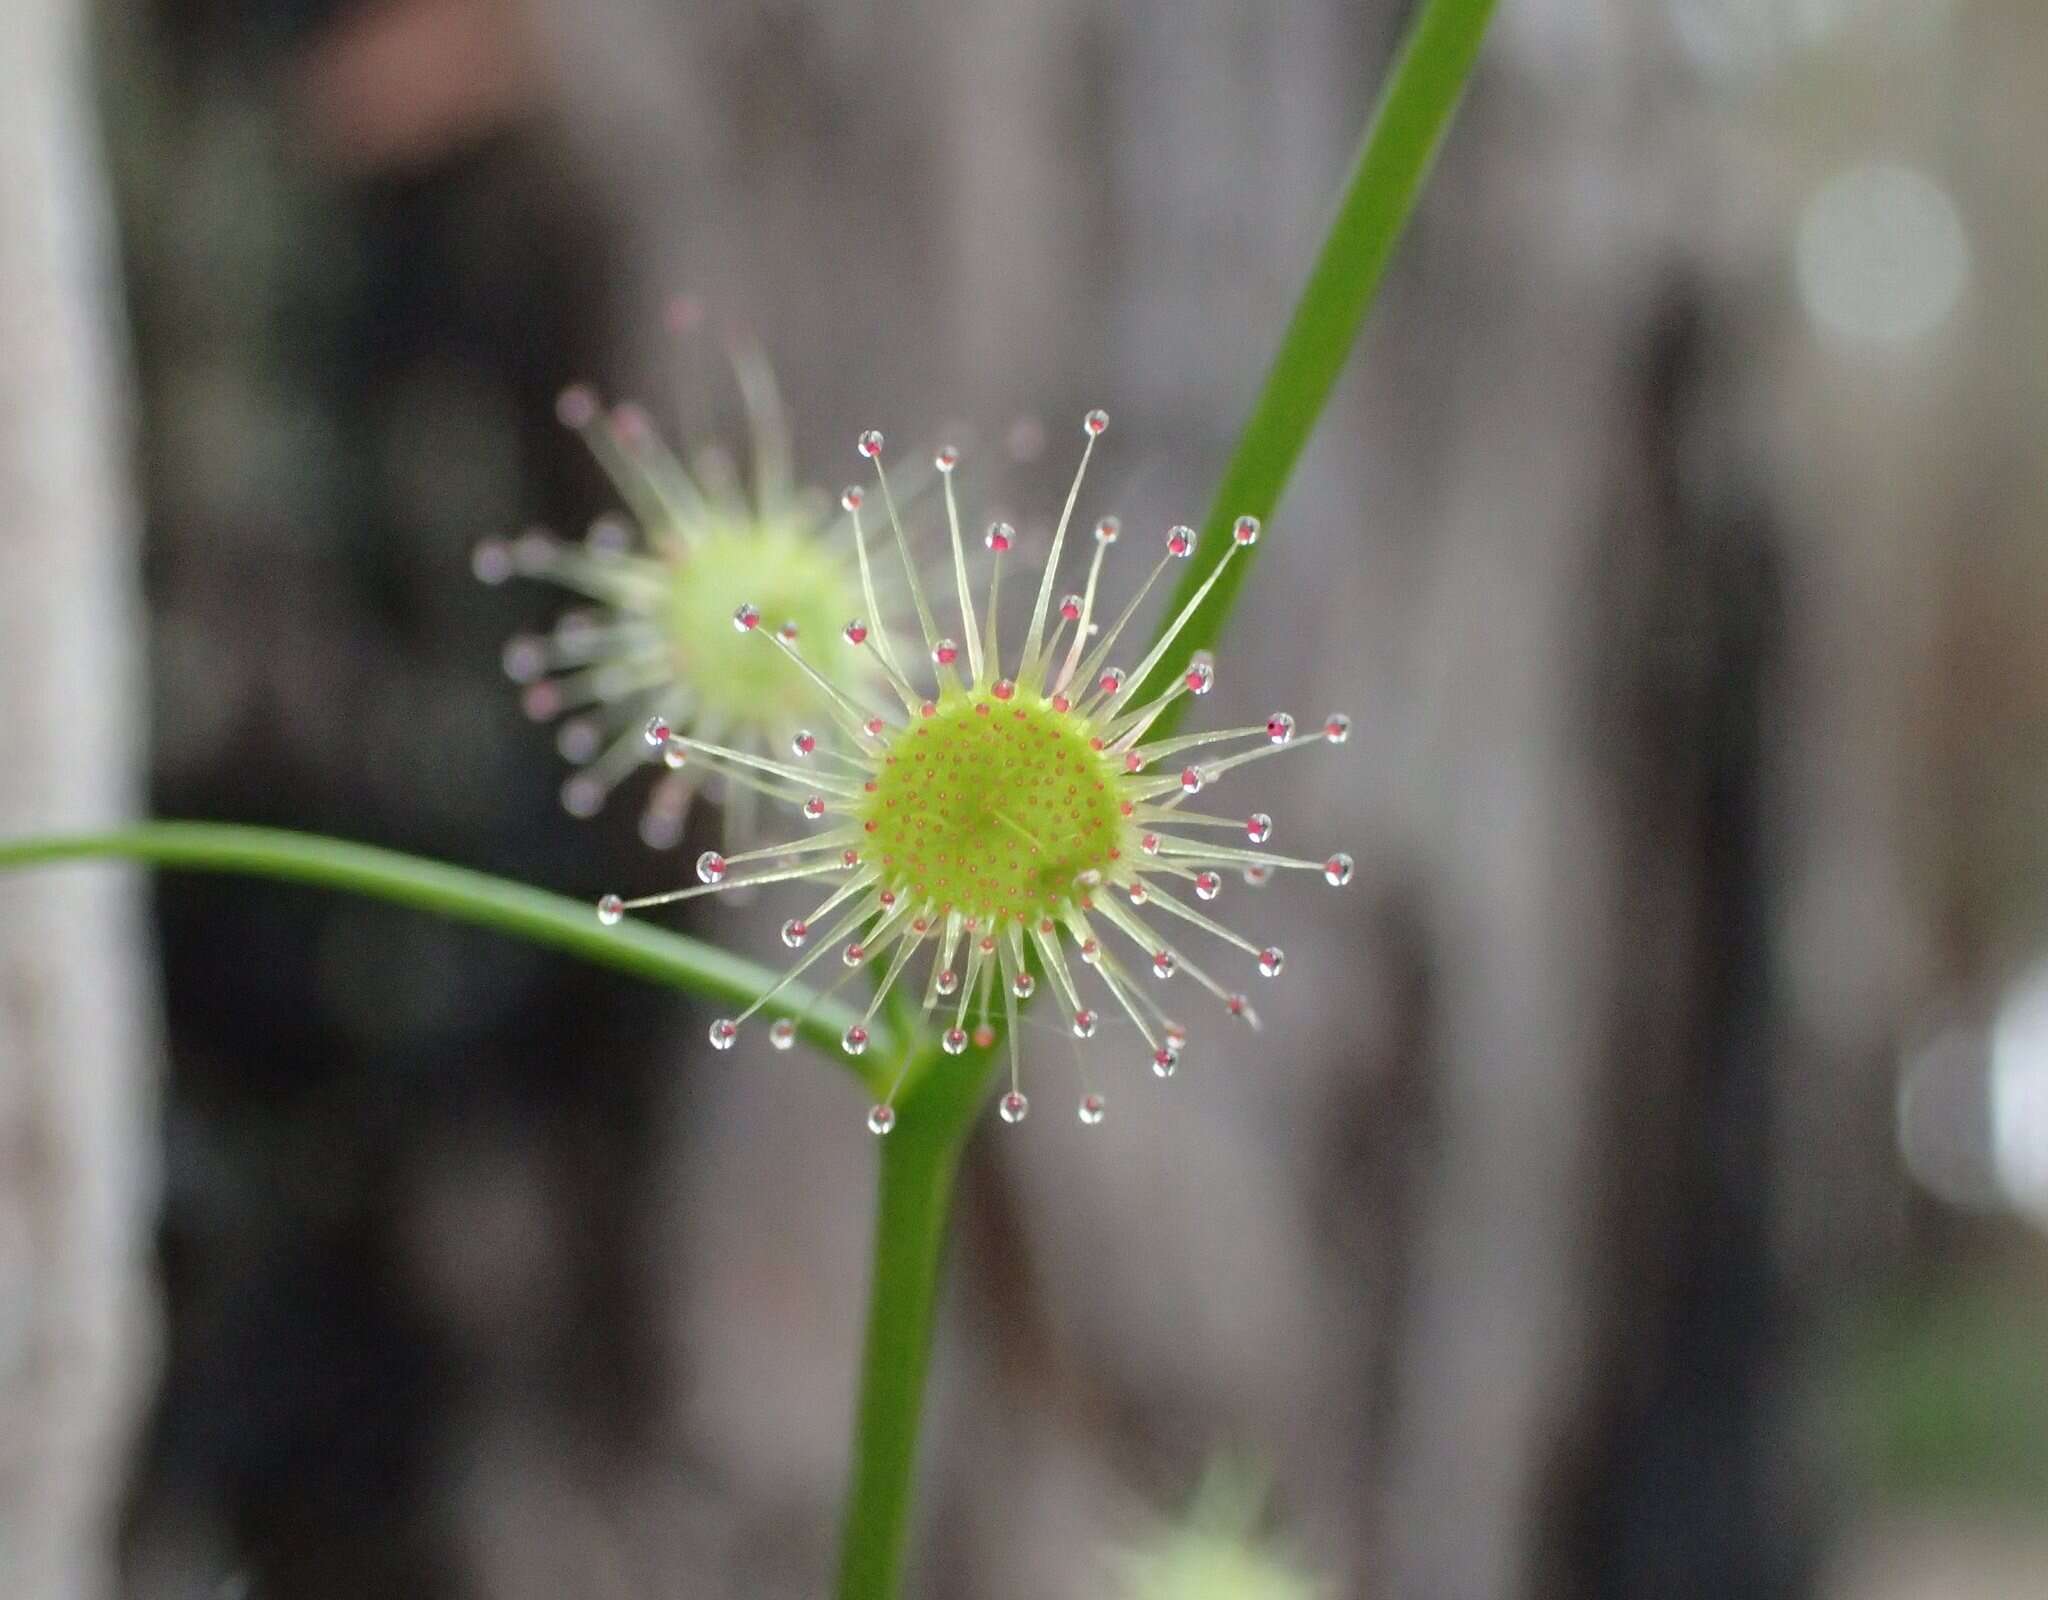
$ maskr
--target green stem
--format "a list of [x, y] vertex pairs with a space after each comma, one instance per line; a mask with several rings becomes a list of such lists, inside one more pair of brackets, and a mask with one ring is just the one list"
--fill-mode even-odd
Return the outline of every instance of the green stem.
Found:
[[[1331, 224], [1207, 514], [1200, 547], [1221, 554], [1237, 517], [1247, 513], [1269, 522], [1363, 324], [1473, 67], [1496, 0], [1423, 0], [1392, 66]], [[1180, 638], [1186, 654], [1214, 646], [1261, 544], [1241, 552], [1218, 580]], [[1164, 615], [1175, 616], [1207, 577], [1213, 561], [1191, 563]], [[1177, 725], [1190, 704], [1184, 695], [1167, 708], [1148, 736], [1160, 738]], [[1144, 683], [1127, 689], [1128, 703], [1140, 703], [1152, 691]], [[1151, 676], [1155, 683], [1178, 667], [1162, 661]]]
[[999, 1059], [996, 1051], [974, 1050], [957, 1059], [922, 1055], [909, 1065], [894, 1131], [878, 1141], [879, 1177], [868, 1316], [844, 1516], [838, 1600], [893, 1600], [899, 1588], [914, 1489], [918, 1440], [952, 1188], [963, 1149], [977, 1119]]
[[[1207, 516], [1207, 548], [1218, 549], [1241, 513], [1269, 519], [1349, 354], [1471, 70], [1495, 0], [1424, 0], [1375, 111], [1329, 232]], [[930, 1072], [914, 1063], [894, 1131], [882, 1141], [870, 1305], [845, 1517], [838, 1600], [893, 1600], [899, 1592], [947, 1211], [958, 1158], [995, 1068], [992, 1056], [979, 1054]], [[1189, 624], [1188, 651], [1215, 643], [1250, 564], [1241, 558], [1224, 574]], [[1207, 574], [1190, 570], [1166, 616], [1175, 615]], [[1184, 696], [1154, 730], [1162, 732], [1186, 708]]]
[[[0, 841], [0, 870], [91, 858], [118, 858], [173, 868], [246, 874], [339, 889], [482, 926], [707, 998], [744, 1004], [778, 981], [780, 974], [709, 945], [637, 921], [604, 928], [589, 905], [470, 870], [369, 846], [282, 830], [216, 823], [153, 822], [104, 833], [42, 836]], [[840, 1034], [856, 1014], [830, 1001], [812, 1007], [809, 993], [794, 986], [782, 992], [792, 1015], [801, 1012], [800, 1035], [835, 1060], [860, 1071], [839, 1047]], [[892, 1044], [885, 1035], [875, 1042], [885, 1059]]]

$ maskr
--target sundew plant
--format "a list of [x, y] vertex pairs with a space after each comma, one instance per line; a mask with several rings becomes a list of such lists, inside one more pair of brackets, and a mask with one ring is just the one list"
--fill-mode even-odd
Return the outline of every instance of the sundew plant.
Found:
[[[912, 562], [904, 573], [915, 630], [896, 631], [862, 580], [867, 531], [827, 543], [778, 468], [745, 495], [720, 496], [659, 449], [643, 418], [573, 390], [563, 409], [612, 469], [646, 546], [609, 531], [575, 550], [540, 540], [483, 553], [485, 577], [526, 572], [582, 592], [600, 612], [514, 656], [539, 715], [572, 712], [570, 809], [586, 810], [653, 752], [672, 784], [655, 795], [650, 843], [680, 836], [680, 797], [713, 772], [735, 793], [789, 801], [802, 830], [767, 846], [732, 841], [697, 862], [696, 880], [641, 901], [814, 876], [823, 895], [782, 924], [791, 961], [780, 972], [625, 915], [626, 899], [558, 895], [457, 867], [306, 833], [164, 820], [114, 832], [0, 841], [0, 869], [97, 856], [314, 883], [489, 927], [669, 986], [718, 1008], [710, 1042], [733, 1047], [756, 1016], [776, 1047], [812, 1046], [869, 1088], [878, 1184], [869, 1295], [835, 1593], [843, 1600], [889, 1600], [900, 1593], [938, 1281], [955, 1173], [968, 1132], [992, 1094], [1009, 1121], [1027, 1113], [1016, 1042], [1025, 1004], [1057, 1003], [1063, 1031], [1091, 1036], [1110, 1005], [1143, 1041], [1153, 1072], [1171, 1073], [1188, 1034], [1155, 998], [1164, 977], [1229, 1024], [1252, 1021], [1255, 993], [1285, 965], [1280, 945], [1209, 909], [1226, 876], [1292, 869], [1340, 885], [1354, 868], [1329, 842], [1272, 852], [1273, 820], [1250, 807], [1210, 812], [1205, 792], [1238, 765], [1343, 740], [1342, 717], [1275, 714], [1252, 727], [1179, 734], [1181, 716], [1210, 683], [1234, 600], [1259, 553], [1286, 539], [1261, 536], [1349, 353], [1476, 58], [1494, 0], [1421, 0], [1265, 380], [1201, 525], [1166, 530], [1141, 594], [1178, 569], [1160, 631], [1139, 643], [1136, 602], [1106, 613], [1101, 559], [1127, 532], [1102, 524], [1077, 587], [1062, 590], [1060, 541], [1023, 587], [1034, 597], [1021, 639], [1004, 634], [996, 602], [1012, 534], [999, 523], [979, 535], [991, 559], [985, 595], [970, 588], [950, 451], [937, 457], [953, 554], [951, 594], [935, 599]], [[892, 542], [901, 536], [877, 433], [860, 436]], [[1100, 1119], [1107, 1101], [1090, 1089], [1077, 1108], [1083, 1124]], [[713, 648], [723, 668], [674, 647], [678, 639]], [[1089, 450], [1108, 424], [1098, 412], [1083, 424]], [[860, 488], [842, 502], [855, 520], [871, 496]]]
[[[573, 817], [589, 817], [648, 760], [640, 729], [658, 706], [663, 724], [756, 758], [778, 749], [830, 703], [824, 694], [858, 692], [872, 668], [864, 658], [844, 657], [825, 663], [823, 691], [738, 642], [724, 624], [728, 593], [753, 593], [789, 626], [819, 633], [876, 598], [873, 584], [859, 582], [844, 548], [823, 536], [828, 502], [796, 481], [784, 408], [772, 371], [750, 340], [733, 344], [731, 363], [750, 421], [749, 477], [743, 482], [715, 441], [700, 441], [688, 456], [670, 449], [648, 412], [634, 403], [609, 404], [588, 384], [571, 385], [557, 401], [558, 418], [581, 436], [617, 491], [629, 518], [605, 514], [577, 541], [535, 527], [511, 539], [486, 538], [473, 552], [473, 569], [492, 586], [516, 576], [542, 581], [576, 601], [545, 631], [518, 633], [506, 645], [502, 659], [531, 720], [557, 720], [559, 753], [575, 768], [561, 786], [562, 805]], [[682, 744], [659, 740], [652, 755], [666, 770], [650, 785], [639, 822], [642, 841], [659, 850], [679, 843], [705, 769], [685, 764]], [[744, 768], [723, 791], [730, 832], [747, 840], [763, 785]], [[678, 302], [670, 321], [682, 332], [702, 318], [690, 302]]]

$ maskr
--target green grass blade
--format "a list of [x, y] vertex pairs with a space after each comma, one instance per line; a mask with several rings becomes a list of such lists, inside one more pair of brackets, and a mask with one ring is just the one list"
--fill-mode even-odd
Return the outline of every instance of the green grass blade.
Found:
[[[1236, 517], [1248, 513], [1268, 523], [1346, 362], [1473, 67], [1496, 0], [1425, 0], [1396, 58], [1337, 207], [1336, 213], [1206, 517], [1198, 560], [1191, 563], [1163, 614], [1171, 618], [1187, 603], [1223, 552]], [[1178, 638], [1173, 657], [1153, 670], [1151, 685], [1132, 685], [1125, 703], [1140, 704], [1193, 650], [1214, 647], [1257, 553], [1271, 540], [1239, 553]], [[1161, 737], [1177, 723], [1189, 704], [1184, 697], [1169, 706], [1148, 737]]]
[[[0, 841], [0, 871], [82, 859], [117, 858], [169, 868], [253, 875], [343, 890], [491, 929], [708, 999], [743, 1005], [778, 980], [778, 973], [706, 944], [635, 921], [608, 928], [598, 923], [593, 906], [482, 873], [334, 838], [230, 824], [156, 821], [105, 833], [43, 836]], [[816, 1006], [799, 1025], [800, 1036], [866, 1080], [867, 1075], [839, 1049], [839, 1036], [855, 1014], [828, 1001]], [[805, 1012], [812, 1002], [807, 990], [784, 990], [789, 1015]], [[873, 1046], [881, 1060], [890, 1059], [895, 1045], [884, 1037]]]

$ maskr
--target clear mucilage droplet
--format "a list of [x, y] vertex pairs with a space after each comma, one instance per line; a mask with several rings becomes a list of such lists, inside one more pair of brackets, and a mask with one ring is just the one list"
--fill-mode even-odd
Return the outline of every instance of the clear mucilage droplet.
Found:
[[615, 894], [606, 894], [597, 903], [596, 913], [600, 923], [609, 926], [616, 925], [623, 919], [624, 905], [622, 898]]
[[709, 1042], [715, 1050], [724, 1051], [734, 1048], [738, 1035], [738, 1023], [732, 1018], [719, 1018], [712, 1023], [708, 1031]]
[[874, 429], [867, 429], [860, 434], [857, 441], [857, 449], [862, 456], [871, 460], [879, 457], [883, 450], [885, 441], [882, 433]]
[[1278, 946], [1267, 946], [1258, 953], [1257, 960], [1258, 969], [1262, 975], [1269, 978], [1278, 976], [1284, 967], [1284, 952]]
[[1355, 864], [1351, 854], [1339, 852], [1330, 856], [1323, 866], [1323, 875], [1327, 883], [1334, 887], [1341, 887], [1350, 883], [1354, 875]]
[[866, 1028], [857, 1023], [848, 1027], [842, 1035], [842, 1047], [847, 1054], [857, 1056], [864, 1052], [869, 1041], [869, 1035]]
[[1022, 1122], [1027, 1115], [1029, 1108], [1029, 1099], [1020, 1092], [1012, 1091], [1004, 1095], [999, 1102], [1000, 1115], [1005, 1122], [1013, 1125]]
[[871, 1132], [879, 1136], [887, 1134], [894, 1127], [895, 1115], [893, 1108], [886, 1104], [876, 1104], [870, 1110], [867, 1120], [867, 1125]]
[[699, 856], [695, 869], [700, 882], [708, 885], [720, 883], [727, 875], [728, 868], [724, 857], [716, 850], [707, 850]]
[[1092, 1126], [1099, 1125], [1103, 1120], [1106, 1109], [1106, 1102], [1102, 1095], [1095, 1093], [1088, 1093], [1081, 1098], [1078, 1108], [1079, 1120], [1085, 1125]]
[[779, 1018], [771, 1026], [769, 1032], [770, 1043], [777, 1051], [787, 1051], [794, 1046], [797, 1035], [797, 1027], [795, 1021], [789, 1018]]

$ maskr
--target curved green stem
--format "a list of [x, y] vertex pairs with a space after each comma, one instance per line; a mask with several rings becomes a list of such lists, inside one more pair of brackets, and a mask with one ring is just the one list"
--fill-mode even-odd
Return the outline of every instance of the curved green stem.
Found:
[[[1496, 0], [1424, 0], [1397, 55], [1341, 196], [1332, 222], [1206, 516], [1201, 547], [1221, 554], [1236, 518], [1247, 513], [1269, 522], [1356, 340], [1472, 70]], [[1260, 546], [1241, 551], [1198, 608], [1179, 640], [1187, 654], [1215, 645]], [[1209, 575], [1214, 560], [1191, 563], [1163, 614], [1174, 617]], [[1148, 735], [1161, 738], [1177, 725], [1190, 703], [1184, 696], [1167, 707]], [[1140, 703], [1152, 690], [1143, 683], [1127, 689], [1128, 703]], [[1163, 661], [1150, 676], [1154, 682], [1176, 669]]]
[[912, 1088], [900, 1109], [897, 1129], [881, 1140], [872, 1276], [842, 1537], [838, 1600], [889, 1600], [898, 1593], [915, 1484], [917, 1449], [952, 1188], [962, 1150], [978, 1113], [995, 1058], [985, 1051], [933, 1070], [929, 1059], [912, 1063]]
[[[178, 869], [238, 873], [334, 888], [430, 912], [532, 941], [629, 974], [706, 997], [744, 1004], [778, 981], [778, 973], [709, 945], [638, 922], [606, 928], [597, 922], [592, 906], [485, 874], [376, 847], [284, 830], [216, 823], [154, 822], [107, 832], [0, 840], [0, 870], [91, 858], [118, 858]], [[839, 1036], [856, 1014], [833, 1002], [812, 1005], [809, 993], [794, 986], [783, 991], [790, 1014], [803, 1013], [799, 1035], [851, 1070], [861, 1069], [839, 1049]], [[895, 1048], [886, 1037], [876, 1041], [881, 1050]]]

